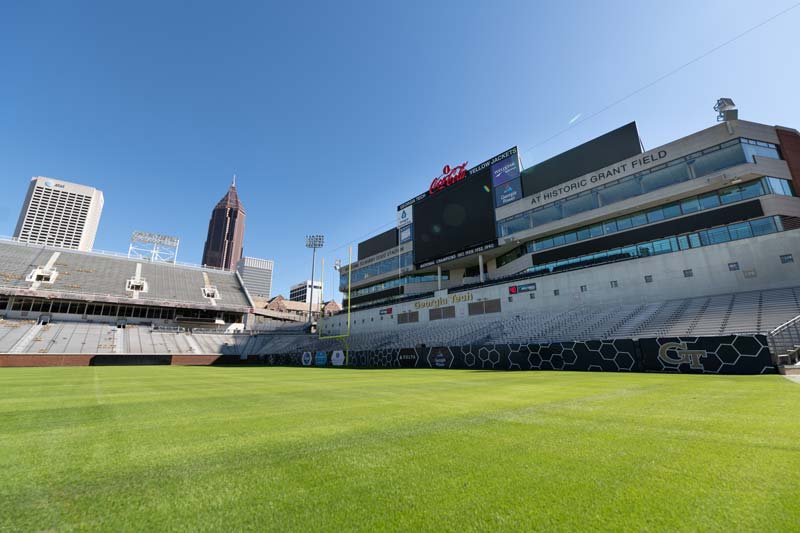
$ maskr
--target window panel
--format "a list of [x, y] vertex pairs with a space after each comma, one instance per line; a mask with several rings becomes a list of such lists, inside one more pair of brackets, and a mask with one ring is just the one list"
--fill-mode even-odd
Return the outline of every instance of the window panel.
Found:
[[720, 206], [720, 201], [718, 196], [715, 192], [710, 194], [704, 195], [699, 197], [699, 201], [702, 209], [708, 209]]
[[740, 185], [741, 195], [742, 199], [748, 199], [760, 196], [764, 194], [764, 190], [762, 184], [760, 180], [750, 182]]
[[681, 210], [683, 214], [687, 214], [695, 212], [701, 209], [699, 200], [696, 196], [682, 201], [680, 205], [681, 206]]
[[768, 218], [750, 221], [752, 231], [755, 236], [763, 235], [775, 232], [776, 228], [774, 220], [770, 217]]
[[733, 224], [728, 227], [729, 229], [730, 235], [733, 240], [752, 237], [753, 233], [750, 224], [747, 222], [743, 222], [745, 223]]
[[634, 197], [642, 194], [642, 189], [639, 178], [628, 178], [623, 181], [608, 186], [602, 189], [598, 190], [598, 199], [601, 206], [610, 204]]
[[713, 228], [706, 231], [709, 244], [715, 244], [722, 243], [730, 241], [730, 235], [727, 227], [720, 227], [718, 228]]
[[741, 144], [736, 144], [701, 156], [694, 161], [693, 166], [696, 177], [701, 177], [719, 170], [748, 162]]
[[641, 177], [641, 185], [643, 194], [649, 192], [665, 187], [685, 181], [689, 179], [688, 166], [684, 163], [680, 163], [645, 175]]

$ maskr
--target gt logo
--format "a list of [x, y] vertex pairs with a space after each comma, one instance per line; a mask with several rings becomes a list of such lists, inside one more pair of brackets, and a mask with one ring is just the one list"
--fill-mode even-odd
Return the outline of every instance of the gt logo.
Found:
[[[660, 360], [669, 365], [678, 365], [688, 363], [691, 369], [703, 370], [703, 366], [700, 362], [700, 357], [706, 357], [707, 353], [705, 350], [688, 350], [686, 342], [670, 342], [662, 345], [659, 349], [658, 356]], [[670, 355], [669, 351], [674, 351], [677, 357]]]

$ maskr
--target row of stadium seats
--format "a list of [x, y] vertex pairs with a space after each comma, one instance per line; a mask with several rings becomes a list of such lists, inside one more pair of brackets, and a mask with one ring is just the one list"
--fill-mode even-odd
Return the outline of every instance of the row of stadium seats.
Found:
[[[345, 341], [350, 350], [412, 347], [422, 344], [433, 346], [504, 343], [531, 343], [599, 339], [766, 333], [800, 314], [800, 287], [672, 300], [658, 303], [608, 306], [581, 306], [570, 310], [548, 314], [530, 312], [511, 315], [497, 314], [397, 326], [394, 322], [387, 330], [354, 333]], [[59, 322], [43, 325], [24, 320], [0, 320], [0, 353], [31, 353], [202, 354], [242, 355], [342, 349], [346, 343], [338, 339], [324, 339], [304, 334], [293, 327], [252, 335], [158, 330], [142, 326], [129, 326], [123, 329], [107, 324], [76, 322]]]
[[216, 286], [219, 296], [218, 301], [219, 305], [250, 307], [249, 302], [235, 274], [230, 272], [161, 263], [150, 263], [146, 261], [67, 250], [0, 241], [0, 286], [12, 288], [30, 288], [32, 283], [25, 279], [35, 268], [46, 265], [55, 253], [59, 254], [53, 266], [58, 273], [52, 283], [41, 283], [39, 291], [101, 295], [129, 299], [133, 294], [126, 290], [126, 282], [135, 276], [137, 263], [141, 265], [141, 276], [147, 283], [147, 292], [139, 295], [143, 299], [200, 304], [205, 305], [211, 304], [203, 295], [202, 289], [206, 286], [204, 274], [208, 276], [209, 286]]
[[45, 325], [39, 325], [32, 321], [20, 320], [0, 320], [0, 353], [55, 354], [203, 354], [238, 355], [245, 353], [246, 346], [251, 340], [250, 335], [231, 335], [222, 333], [210, 334], [199, 334], [154, 330], [149, 327], [129, 326], [123, 329], [107, 324], [76, 322], [58, 322]]
[[[713, 335], [766, 333], [800, 314], [800, 287], [673, 300], [658, 303], [603, 306], [582, 306], [566, 311], [549, 314], [534, 312], [502, 316], [492, 315], [398, 326], [386, 331], [354, 333], [347, 340], [350, 350], [413, 347], [420, 344], [431, 346], [501, 343], [531, 343], [599, 339]], [[338, 341], [320, 340], [310, 336], [288, 335], [277, 333], [260, 336], [263, 338], [251, 347], [259, 354], [338, 349], [343, 345]]]

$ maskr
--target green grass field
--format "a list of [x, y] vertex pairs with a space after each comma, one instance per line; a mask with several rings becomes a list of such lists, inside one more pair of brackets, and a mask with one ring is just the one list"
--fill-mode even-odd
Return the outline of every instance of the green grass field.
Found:
[[760, 531], [797, 530], [800, 520], [800, 386], [779, 376], [698, 376], [548, 372], [502, 372], [234, 367], [86, 367], [68, 368], [0, 369], [0, 531], [33, 530], [365, 530], [675, 530]]

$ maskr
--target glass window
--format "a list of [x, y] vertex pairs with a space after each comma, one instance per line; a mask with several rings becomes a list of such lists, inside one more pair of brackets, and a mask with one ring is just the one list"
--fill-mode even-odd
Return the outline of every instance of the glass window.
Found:
[[640, 257], [645, 257], [654, 255], [653, 252], [653, 243], [644, 243], [646, 244], [641, 244], [637, 246], [637, 255]]
[[560, 234], [562, 235], [557, 235], [553, 236], [552, 240], [553, 242], [553, 246], [561, 246], [565, 244], [564, 234]]
[[578, 240], [584, 240], [590, 238], [591, 236], [589, 228], [582, 228], [577, 231]]
[[699, 197], [699, 201], [702, 209], [707, 209], [716, 207], [720, 205], [720, 202], [717, 193], [711, 193]]
[[792, 263], [794, 262], [793, 255], [791, 254], [780, 255], [780, 260], [782, 264], [787, 264]]
[[676, 204], [670, 204], [662, 208], [664, 218], [670, 218], [682, 215], [681, 214], [680, 204], [674, 203]]
[[700, 237], [698, 233], [693, 233], [688, 235], [689, 242], [691, 247], [694, 248], [700, 247], [702, 244]]
[[750, 221], [751, 228], [753, 233], [753, 235], [757, 236], [772, 233], [776, 231], [775, 222], [770, 216], [769, 218], [754, 220]]
[[641, 177], [641, 184], [642, 192], [645, 193], [688, 180], [689, 179], [688, 166], [684, 163], [680, 163], [645, 175]]
[[557, 202], [544, 208], [535, 210], [531, 212], [531, 221], [532, 227], [538, 226], [547, 223], [560, 219], [562, 216], [560, 203]]
[[616, 220], [616, 224], [619, 231], [631, 228], [632, 226], [631, 218], [629, 217], [621, 217]]
[[653, 253], [656, 255], [664, 253], [668, 253], [672, 251], [671, 246], [670, 239], [663, 239], [652, 242], [653, 249]]
[[723, 189], [719, 191], [719, 195], [720, 201], [723, 205], [734, 202], [741, 201], [742, 197], [739, 187], [728, 187], [730, 188]]
[[498, 222], [498, 232], [500, 236], [506, 236], [521, 231], [527, 230], [531, 228], [530, 213], [523, 213], [523, 215], [508, 219]]
[[677, 238], [678, 243], [679, 247], [680, 250], [684, 250], [689, 249], [689, 241], [687, 236], [686, 235], [682, 235]]
[[632, 224], [634, 227], [639, 226], [646, 224], [647, 224], [647, 215], [643, 213], [639, 213], [631, 216], [631, 220]]
[[602, 236], [603, 232], [602, 225], [598, 224], [590, 227], [589, 230], [592, 238], [593, 237]]
[[736, 271], [740, 270], [739, 263], [737, 262], [729, 262], [728, 265], [729, 271]]
[[612, 221], [608, 221], [603, 224], [603, 230], [604, 234], [608, 234], [615, 233], [617, 230], [617, 225], [615, 220], [610, 220]]
[[785, 195], [789, 196], [793, 196], [792, 188], [789, 181], [777, 178], [771, 177], [766, 178], [771, 192], [775, 194]]
[[664, 219], [664, 215], [661, 208], [657, 208], [647, 212], [647, 219], [649, 223], [660, 221]]
[[686, 214], [692, 213], [700, 210], [700, 203], [697, 197], [693, 197], [682, 201], [680, 205], [683, 213]]
[[727, 227], [720, 227], [716, 228], [713, 228], [706, 231], [708, 242], [710, 244], [715, 244], [722, 243], [730, 241], [730, 235]]
[[564, 201], [562, 206], [563, 212], [563, 217], [567, 217], [594, 209], [599, 207], [596, 202], [594, 196], [591, 192], [587, 193], [584, 193], [574, 198]]
[[730, 234], [732, 240], [752, 237], [752, 231], [749, 222], [745, 222], [743, 223], [733, 224], [728, 227]]
[[548, 249], [553, 247], [553, 239], [551, 238], [546, 238], [548, 239], [543, 239], [537, 242], [536, 246], [537, 250], [543, 250]]
[[702, 155], [694, 161], [693, 166], [696, 177], [701, 177], [721, 169], [727, 168], [747, 162], [747, 159], [741, 144], [737, 144]]
[[766, 146], [759, 146], [752, 144], [743, 144], [744, 152], [748, 163], [749, 162], [755, 162], [754, 156], [776, 159], [780, 159], [776, 149]]
[[572, 243], [577, 241], [577, 233], [575, 232], [571, 232], [564, 234], [564, 240], [566, 244]]
[[747, 199], [756, 197], [760, 196], [764, 194], [763, 186], [760, 180], [756, 180], [740, 185], [741, 195], [742, 199]]
[[642, 191], [639, 178], [629, 177], [617, 183], [609, 185], [603, 189], [597, 190], [600, 207], [640, 195]]
[[636, 246], [628, 246], [620, 249], [620, 256], [623, 257], [629, 257], [633, 258], [638, 256], [638, 251]]

